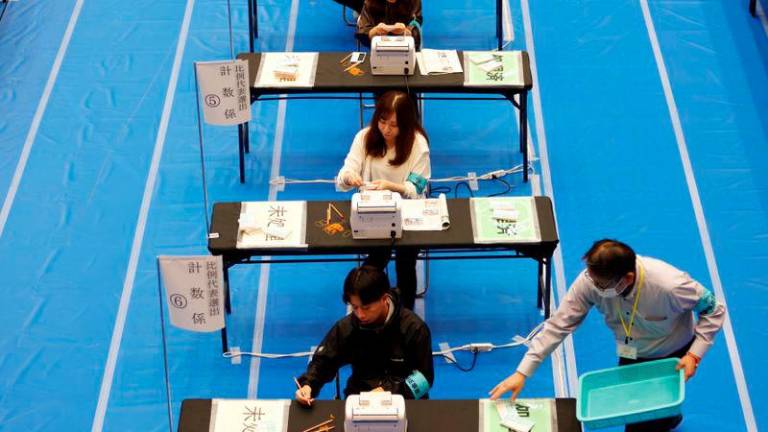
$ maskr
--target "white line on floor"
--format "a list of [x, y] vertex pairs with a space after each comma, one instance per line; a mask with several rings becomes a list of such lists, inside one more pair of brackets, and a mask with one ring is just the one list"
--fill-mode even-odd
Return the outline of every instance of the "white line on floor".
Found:
[[[551, 198], [555, 217], [556, 228], [557, 226], [556, 202], [553, 190], [551, 175], [548, 159], [548, 150], [539, 89], [539, 83], [536, 62], [536, 58], [528, 0], [521, 0], [521, 6], [525, 31], [526, 48], [529, 55], [533, 84], [531, 95], [533, 102], [532, 110], [535, 117], [537, 138], [540, 150], [540, 162], [545, 194]], [[567, 379], [567, 393], [559, 396], [574, 396], [578, 389], [578, 380], [574, 349], [572, 336], [568, 336], [561, 346], [565, 360], [566, 370], [561, 372], [559, 376], [565, 375]], [[554, 267], [555, 285], [558, 299], [562, 299], [565, 295], [566, 291], [565, 271], [563, 261], [561, 248], [557, 247], [554, 256]], [[556, 304], [553, 297], [552, 305], [553, 309]], [[565, 390], [561, 387], [560, 391]]]
[[171, 74], [165, 97], [161, 120], [156, 137], [150, 168], [148, 173], [134, 235], [130, 256], [111, 340], [100, 391], [99, 398], [92, 425], [92, 432], [102, 431], [104, 419], [109, 400], [117, 359], [120, 349], [124, 327], [130, 303], [139, 258], [143, 241], [149, 209], [151, 204], [173, 104], [182, 59], [188, 35], [191, 18], [194, 7], [194, 0], [187, 0], [185, 12], [179, 35]]
[[[671, 85], [654, 26], [647, 0], [640, 0], [645, 22], [662, 84], [679, 151], [692, 204], [713, 287], [717, 299], [725, 305], [726, 301], [708, 228], [691, 163], [683, 130]], [[741, 363], [738, 347], [729, 316], [727, 314], [723, 329], [725, 338], [746, 426], [748, 431], [757, 431], [756, 425], [749, 393]]]
[[53, 88], [56, 83], [58, 75], [69, 45], [83, 5], [85, 0], [78, 0], [74, 7], [66, 29], [58, 50], [42, 95], [40, 99], [27, 135], [7, 193], [0, 214], [0, 237], [2, 237], [3, 232], [17, 193], [32, 147], [37, 135], [42, 119], [47, 107]]
[[[258, 287], [256, 308], [251, 351], [261, 353], [266, 315], [266, 306], [268, 295], [270, 268], [270, 264], [262, 264], [260, 270], [259, 287]], [[278, 103], [278, 110], [275, 128], [275, 134], [273, 146], [273, 157], [271, 167], [270, 180], [280, 175], [281, 154], [284, 135], [287, 100], [281, 99]], [[285, 52], [293, 52], [299, 7], [299, 0], [292, 0], [291, 5]], [[248, 398], [257, 398], [258, 392], [260, 366], [261, 362], [260, 358], [255, 357], [251, 359], [249, 375]], [[268, 200], [273, 201], [277, 199], [277, 186], [270, 184]]]

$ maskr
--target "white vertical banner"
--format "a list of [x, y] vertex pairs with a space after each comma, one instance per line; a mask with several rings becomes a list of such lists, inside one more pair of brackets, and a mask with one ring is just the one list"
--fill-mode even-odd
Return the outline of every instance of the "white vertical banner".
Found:
[[235, 60], [233, 61], [196, 62], [195, 65], [199, 91], [198, 97], [202, 100], [204, 119], [207, 124], [228, 126], [244, 123], [251, 120], [248, 62], [244, 60]]
[[221, 256], [209, 256], [158, 256], [158, 261], [164, 287], [171, 323], [177, 327], [192, 331], [203, 332], [211, 332], [224, 328], [223, 262]]

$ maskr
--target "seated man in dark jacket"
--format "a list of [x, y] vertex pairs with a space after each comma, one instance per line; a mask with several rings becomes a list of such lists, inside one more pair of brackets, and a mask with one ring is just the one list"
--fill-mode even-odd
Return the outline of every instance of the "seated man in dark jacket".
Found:
[[349, 363], [353, 371], [344, 390], [345, 397], [365, 391], [381, 390], [403, 395], [407, 399], [426, 398], [434, 377], [430, 332], [425, 323], [411, 311], [399, 306], [396, 295], [391, 292], [387, 275], [377, 267], [363, 266], [353, 269], [348, 275], [344, 284], [343, 301], [351, 306], [352, 313], [337, 321], [317, 348], [305, 374], [298, 379], [301, 388], [296, 391], [295, 398], [301, 403], [309, 406], [324, 384], [333, 380], [339, 368]]

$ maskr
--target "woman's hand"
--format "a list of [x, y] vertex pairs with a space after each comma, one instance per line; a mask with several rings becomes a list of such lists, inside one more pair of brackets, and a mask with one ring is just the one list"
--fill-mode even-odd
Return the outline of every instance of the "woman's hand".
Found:
[[400, 194], [404, 194], [404, 188], [403, 186], [390, 181], [381, 179], [382, 180], [376, 180], [371, 183], [369, 189], [374, 190], [387, 190], [400, 193]]
[[409, 34], [410, 32], [404, 23], [398, 22], [398, 23], [388, 26], [388, 32], [393, 34], [396, 35]]
[[346, 186], [351, 187], [359, 187], [363, 185], [363, 181], [360, 175], [356, 173], [352, 172], [347, 172], [342, 175], [342, 181]]
[[371, 39], [376, 36], [379, 36], [388, 34], [390, 26], [386, 24], [382, 23], [379, 23], [370, 30], [368, 34]]

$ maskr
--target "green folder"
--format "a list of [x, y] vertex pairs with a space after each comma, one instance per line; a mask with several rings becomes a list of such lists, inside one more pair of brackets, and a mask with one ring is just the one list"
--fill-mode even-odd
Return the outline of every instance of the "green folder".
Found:
[[524, 82], [522, 70], [522, 51], [464, 51], [464, 56], [465, 86], [523, 86]]
[[[474, 242], [479, 244], [488, 243], [513, 243], [536, 242], [541, 241], [536, 211], [533, 197], [489, 197], [487, 198], [470, 198], [470, 205]], [[516, 212], [517, 216], [514, 220], [499, 219], [494, 217], [494, 208], [507, 210]]]

